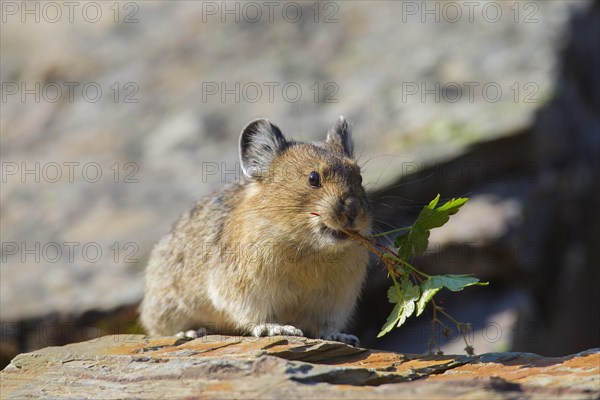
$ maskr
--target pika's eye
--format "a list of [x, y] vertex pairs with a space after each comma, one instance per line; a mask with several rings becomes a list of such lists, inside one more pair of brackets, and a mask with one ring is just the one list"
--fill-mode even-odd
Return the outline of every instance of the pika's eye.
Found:
[[321, 185], [321, 178], [319, 173], [315, 171], [313, 171], [309, 174], [308, 179], [308, 183], [311, 187], [316, 188], [320, 187]]

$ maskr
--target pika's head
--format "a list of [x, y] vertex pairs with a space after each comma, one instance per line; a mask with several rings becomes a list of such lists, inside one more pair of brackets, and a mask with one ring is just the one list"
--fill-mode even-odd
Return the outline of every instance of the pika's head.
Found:
[[363, 186], [360, 168], [353, 156], [353, 147], [349, 123], [341, 116], [329, 130], [325, 141], [319, 142], [302, 143], [287, 140], [277, 126], [264, 119], [258, 119], [251, 122], [243, 129], [240, 139], [240, 160], [245, 177], [250, 180], [252, 199], [260, 213], [257, 218], [271, 224], [274, 235], [284, 234], [293, 243], [311, 244], [315, 247], [334, 244], [344, 246], [351, 242], [346, 232], [365, 234], [370, 232], [372, 222], [371, 209]]

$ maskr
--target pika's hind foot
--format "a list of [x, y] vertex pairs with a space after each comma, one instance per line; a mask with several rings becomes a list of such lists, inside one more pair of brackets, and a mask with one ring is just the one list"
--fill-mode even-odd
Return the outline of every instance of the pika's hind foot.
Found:
[[340, 333], [338, 332], [339, 333], [334, 333], [326, 334], [321, 336], [321, 339], [340, 342], [351, 345], [352, 346], [357, 347], [361, 344], [359, 340], [356, 336], [349, 334]]
[[288, 325], [283, 325], [271, 323], [267, 323], [254, 326], [251, 331], [252, 336], [258, 337], [265, 336], [275, 336], [279, 335], [288, 336], [304, 336], [302, 331], [294, 326]]

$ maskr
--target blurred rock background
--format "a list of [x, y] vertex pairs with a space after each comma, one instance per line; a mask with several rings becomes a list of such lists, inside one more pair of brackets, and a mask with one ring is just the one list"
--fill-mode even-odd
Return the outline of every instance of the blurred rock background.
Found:
[[[238, 176], [237, 135], [248, 120], [266, 115], [289, 136], [304, 140], [321, 139], [330, 125], [341, 113], [353, 121], [355, 144], [380, 230], [410, 224], [422, 206], [440, 192], [443, 198], [465, 195], [472, 199], [448, 225], [432, 234], [430, 250], [416, 263], [429, 273], [473, 273], [492, 284], [444, 297], [444, 306], [460, 320], [473, 322], [475, 351], [529, 351], [559, 356], [599, 345], [598, 277], [600, 92], [600, 4], [589, 0], [501, 2], [255, 2], [73, 2], [2, 2], [0, 77], [3, 85], [0, 121], [2, 165], [0, 303], [2, 366], [19, 352], [91, 338], [114, 332], [138, 332], [136, 308], [142, 294], [142, 272], [152, 245], [195, 200]], [[374, 339], [391, 308], [386, 299], [387, 281], [381, 267], [374, 264], [352, 328], [367, 347], [409, 352], [428, 352], [428, 315], [381, 339]], [[448, 352], [462, 352], [464, 345], [452, 335], [442, 348]]]

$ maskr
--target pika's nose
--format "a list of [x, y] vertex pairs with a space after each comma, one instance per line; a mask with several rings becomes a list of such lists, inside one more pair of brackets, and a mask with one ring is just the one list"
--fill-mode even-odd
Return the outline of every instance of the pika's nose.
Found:
[[347, 219], [347, 226], [351, 226], [358, 215], [360, 210], [360, 202], [358, 198], [354, 197], [345, 197], [340, 201], [341, 207], [341, 212]]

